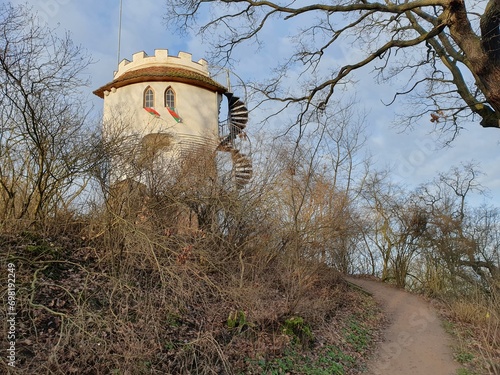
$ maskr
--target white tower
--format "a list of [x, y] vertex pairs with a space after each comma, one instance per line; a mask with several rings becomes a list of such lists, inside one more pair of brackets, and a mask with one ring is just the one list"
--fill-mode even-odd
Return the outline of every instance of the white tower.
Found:
[[[158, 49], [153, 57], [141, 52], [134, 54], [131, 62], [125, 59], [120, 63], [112, 81], [94, 91], [94, 94], [104, 99], [103, 119], [105, 136], [119, 131], [121, 135], [130, 135], [132, 144], [147, 146], [160, 147], [163, 160], [167, 157], [169, 164], [201, 149], [214, 151], [224, 151], [231, 153], [233, 164], [233, 175], [237, 186], [242, 186], [250, 180], [252, 175], [252, 167], [250, 158], [240, 153], [234, 146], [235, 139], [242, 135], [248, 119], [248, 111], [243, 102], [236, 97], [225, 87], [210, 77], [206, 60], [192, 61], [192, 54], [181, 52], [176, 56], [169, 56], [168, 50]], [[129, 166], [112, 162], [112, 183], [127, 179], [138, 181], [134, 169]], [[219, 112], [224, 94], [227, 98], [228, 106], [228, 122], [223, 124], [219, 123]], [[150, 159], [158, 155], [145, 152], [143, 158]], [[131, 153], [138, 152], [138, 148], [132, 148]]]

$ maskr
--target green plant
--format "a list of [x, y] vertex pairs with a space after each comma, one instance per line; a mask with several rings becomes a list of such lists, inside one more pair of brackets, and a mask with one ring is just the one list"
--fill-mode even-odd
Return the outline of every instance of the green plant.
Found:
[[333, 363], [354, 364], [355, 360], [353, 357], [342, 352], [338, 347], [334, 346], [327, 346], [325, 349], [325, 355], [319, 358], [319, 362], [323, 362], [327, 364]]
[[181, 321], [180, 317], [176, 314], [170, 313], [168, 313], [166, 317], [166, 323], [171, 327], [180, 327], [181, 325]]
[[443, 327], [445, 331], [449, 334], [454, 334], [454, 331], [455, 327], [454, 323], [448, 320], [443, 319], [442, 324]]
[[335, 346], [326, 346], [315, 352], [318, 355], [312, 359], [296, 348], [291, 348], [285, 351], [284, 356], [267, 361], [262, 359], [257, 361], [249, 361], [251, 366], [253, 364], [257, 366], [261, 375], [274, 375], [290, 373], [308, 375], [341, 375], [345, 374], [345, 370], [355, 363], [355, 359], [352, 357], [343, 353], [340, 349]]
[[470, 353], [465, 351], [461, 351], [455, 354], [455, 358], [458, 362], [462, 364], [467, 363], [473, 360], [474, 358], [473, 354]]
[[364, 327], [359, 322], [355, 320], [351, 320], [348, 327], [345, 331], [346, 337], [346, 341], [354, 347], [356, 351], [360, 351], [364, 350], [367, 346], [369, 341], [369, 330]]
[[461, 368], [457, 370], [457, 375], [476, 375], [476, 373], [469, 370], [465, 368]]
[[287, 335], [292, 336], [295, 342], [299, 342], [303, 344], [307, 344], [313, 341], [314, 337], [311, 329], [309, 325], [305, 323], [303, 317], [294, 316], [289, 318], [283, 323], [282, 332]]
[[231, 311], [227, 319], [227, 324], [228, 328], [233, 329], [238, 329], [239, 332], [243, 332], [242, 331], [250, 326], [248, 322], [244, 311], [238, 310], [236, 311]]

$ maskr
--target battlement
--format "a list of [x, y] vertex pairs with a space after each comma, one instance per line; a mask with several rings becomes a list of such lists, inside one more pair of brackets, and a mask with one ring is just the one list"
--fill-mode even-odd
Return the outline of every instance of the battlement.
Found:
[[177, 56], [169, 56], [167, 49], [155, 49], [155, 56], [149, 56], [143, 51], [133, 54], [132, 61], [125, 59], [121, 61], [118, 67], [118, 71], [115, 72], [114, 79], [118, 78], [125, 73], [136, 69], [162, 65], [163, 66], [181, 67], [190, 70], [209, 76], [207, 60], [201, 59], [196, 62], [192, 60], [192, 54], [184, 52], [179, 52]]

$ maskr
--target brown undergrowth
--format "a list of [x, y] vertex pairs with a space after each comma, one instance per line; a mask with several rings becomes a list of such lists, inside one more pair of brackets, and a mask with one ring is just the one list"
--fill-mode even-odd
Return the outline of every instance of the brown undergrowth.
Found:
[[[374, 337], [379, 319], [375, 308], [366, 297], [349, 289], [336, 272], [319, 263], [304, 260], [295, 264], [284, 254], [268, 254], [264, 246], [247, 246], [241, 251], [236, 251], [222, 238], [200, 232], [188, 234], [154, 234], [140, 225], [124, 223], [103, 234], [95, 231], [99, 224], [86, 225], [83, 232], [48, 237], [29, 232], [1, 236], [2, 264], [13, 263], [16, 269], [16, 368], [8, 367], [5, 357], [1, 359], [1, 373], [22, 374], [248, 374], [280, 373], [280, 368], [290, 373], [339, 374], [355, 374], [361, 369]], [[5, 310], [2, 308], [2, 323], [6, 332]], [[2, 286], [2, 295], [5, 300], [6, 288]], [[338, 372], [328, 372], [335, 365]], [[321, 356], [329, 354], [328, 361]]]
[[497, 296], [493, 294], [486, 296], [481, 291], [473, 291], [458, 298], [448, 297], [441, 305], [441, 312], [445, 319], [445, 328], [457, 337], [458, 343], [454, 349], [456, 360], [463, 366], [462, 375], [500, 375], [500, 301]]

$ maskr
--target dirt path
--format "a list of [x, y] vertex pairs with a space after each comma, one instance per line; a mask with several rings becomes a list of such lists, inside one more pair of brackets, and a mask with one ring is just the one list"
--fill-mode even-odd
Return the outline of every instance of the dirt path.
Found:
[[374, 359], [369, 364], [369, 374], [379, 375], [455, 375], [459, 366], [452, 358], [451, 339], [442, 327], [437, 315], [429, 303], [417, 296], [376, 281], [352, 278], [346, 278], [349, 282], [354, 283], [372, 294], [375, 299], [380, 302], [390, 322], [384, 334], [384, 341], [374, 355]]

